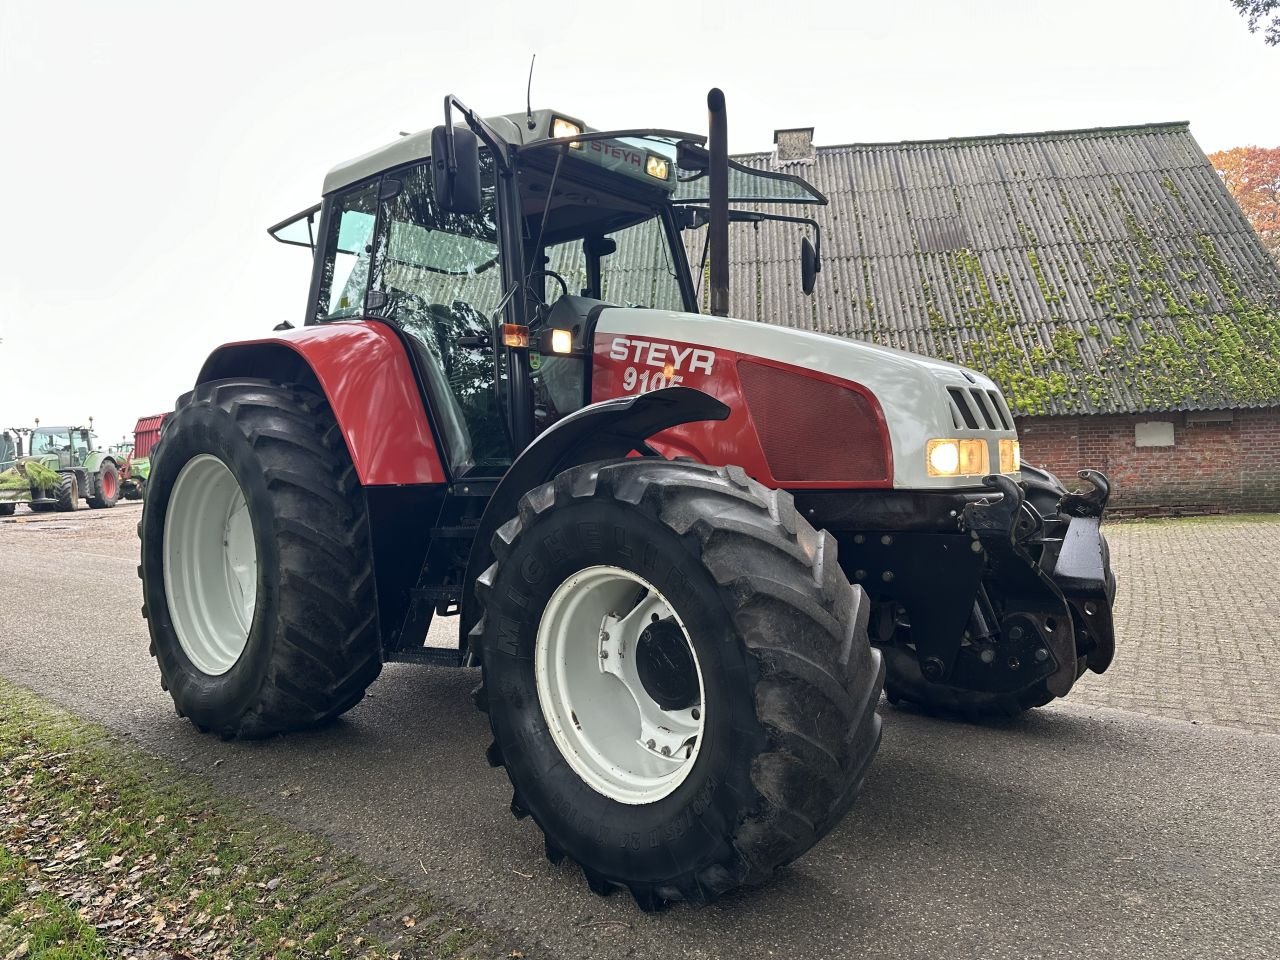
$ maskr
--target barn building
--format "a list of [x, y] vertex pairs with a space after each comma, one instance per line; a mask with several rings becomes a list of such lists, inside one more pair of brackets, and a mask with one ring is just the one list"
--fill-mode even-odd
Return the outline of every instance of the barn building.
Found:
[[801, 295], [794, 228], [736, 226], [733, 233], [733, 315], [853, 337], [974, 366], [1001, 383], [1017, 416], [1026, 460], [1069, 476], [1077, 465], [1097, 466], [1114, 480], [1113, 507], [1132, 513], [1280, 509], [1280, 269], [1271, 261], [1184, 122], [1140, 126], [911, 142], [814, 147], [812, 129], [779, 130], [773, 152], [736, 157], [748, 166], [800, 174], [824, 192], [831, 203], [813, 214], [821, 225], [823, 262], [815, 297]]

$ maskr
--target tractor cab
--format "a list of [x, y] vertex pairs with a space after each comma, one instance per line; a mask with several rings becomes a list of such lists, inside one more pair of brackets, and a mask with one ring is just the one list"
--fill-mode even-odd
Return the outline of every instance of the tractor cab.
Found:
[[92, 436], [87, 428], [66, 426], [38, 427], [30, 433], [30, 456], [40, 458], [50, 469], [69, 470], [84, 466], [93, 450]]
[[[388, 320], [406, 336], [453, 476], [499, 476], [536, 435], [589, 402], [591, 334], [601, 311], [610, 305], [693, 315], [707, 296], [703, 286], [710, 230], [709, 154], [706, 135], [660, 130], [595, 131], [565, 114], [545, 110], [481, 120], [451, 99], [468, 123], [415, 133], [331, 170], [324, 184], [325, 201], [269, 229], [274, 239], [312, 248], [315, 263], [305, 324], [312, 325], [370, 317]], [[808, 293], [819, 265], [820, 236], [815, 221], [762, 212], [768, 203], [822, 204], [826, 199], [803, 179], [728, 162], [729, 219], [755, 223], [770, 219], [798, 223], [814, 234], [801, 245], [802, 285]]]

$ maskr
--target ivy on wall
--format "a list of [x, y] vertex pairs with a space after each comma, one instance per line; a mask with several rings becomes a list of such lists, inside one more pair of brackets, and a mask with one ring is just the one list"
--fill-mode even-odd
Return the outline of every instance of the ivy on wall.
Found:
[[[1280, 307], [1247, 299], [1210, 233], [1195, 233], [1175, 252], [1154, 242], [1118, 185], [1108, 199], [1111, 213], [1122, 219], [1128, 243], [1094, 241], [1077, 216], [1067, 220], [1076, 247], [1041, 245], [1033, 231], [1020, 221], [1016, 224], [1024, 247], [986, 256], [966, 247], [941, 253], [915, 252], [915, 276], [876, 285], [870, 260], [862, 259], [854, 303], [861, 335], [911, 349], [884, 315], [890, 308], [918, 316], [922, 303], [933, 352], [941, 358], [976, 368], [998, 381], [1017, 415], [1041, 415], [1062, 410], [1105, 413], [1131, 409], [1164, 410], [1194, 407], [1280, 405]], [[1171, 202], [1191, 217], [1176, 186], [1168, 176], [1161, 182]], [[1012, 277], [992, 265], [1012, 259], [1024, 276]], [[1065, 190], [1059, 196], [1062, 208], [1073, 208]], [[1006, 186], [1010, 209], [1016, 217], [1017, 204]], [[1030, 189], [1030, 203], [1037, 203], [1034, 187]]]

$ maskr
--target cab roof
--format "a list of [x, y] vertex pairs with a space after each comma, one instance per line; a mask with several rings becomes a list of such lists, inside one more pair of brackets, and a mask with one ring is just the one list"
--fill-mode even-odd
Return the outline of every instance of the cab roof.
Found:
[[[325, 176], [322, 192], [325, 195], [385, 170], [429, 158], [431, 151], [431, 127], [405, 135], [394, 141], [333, 167]], [[559, 118], [578, 125], [583, 132], [596, 132], [566, 112], [549, 110], [535, 110], [531, 114], [519, 113], [484, 119], [503, 141], [517, 146], [551, 138], [553, 120]]]

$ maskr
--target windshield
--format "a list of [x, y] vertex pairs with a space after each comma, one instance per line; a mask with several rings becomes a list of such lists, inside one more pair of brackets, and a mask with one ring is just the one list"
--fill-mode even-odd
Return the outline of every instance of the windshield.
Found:
[[15, 438], [8, 432], [0, 433], [0, 463], [16, 460], [17, 455], [17, 449]]
[[686, 303], [681, 273], [686, 269], [682, 248], [674, 248], [664, 212], [674, 185], [675, 144], [647, 137], [586, 142], [577, 148], [562, 143], [556, 150], [534, 150], [520, 156], [518, 180], [527, 247], [526, 262], [535, 297], [549, 305], [562, 294], [581, 295], [620, 305], [678, 311], [692, 309], [692, 303]]
[[30, 452], [32, 456], [56, 454], [70, 451], [70, 439], [68, 433], [56, 433], [47, 431], [37, 430], [31, 434]]
[[[591, 247], [599, 242], [591, 238], [564, 242], [547, 248], [548, 268], [552, 275], [545, 278], [546, 302], [551, 302], [560, 291], [558, 277], [562, 278], [569, 294], [598, 294], [597, 298], [621, 306], [683, 311], [685, 306], [677, 269], [662, 221], [655, 216], [638, 224], [605, 234], [603, 240], [611, 241], [612, 251], [599, 256], [599, 291], [593, 291], [590, 264]], [[610, 243], [604, 243], [603, 250], [610, 250]]]

